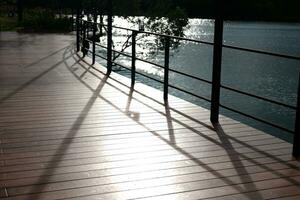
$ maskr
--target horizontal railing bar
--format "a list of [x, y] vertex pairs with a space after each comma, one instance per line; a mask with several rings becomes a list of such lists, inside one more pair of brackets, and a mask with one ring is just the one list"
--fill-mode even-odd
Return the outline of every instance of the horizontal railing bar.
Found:
[[[140, 72], [136, 71], [136, 73], [148, 78], [158, 82], [161, 83], [163, 83], [163, 81], [159, 80], [144, 74]], [[130, 71], [131, 69], [117, 62], [113, 61], [113, 63], [117, 65]]]
[[107, 58], [98, 54], [95, 54], [96, 56], [101, 58], [105, 60], [107, 60]]
[[90, 49], [82, 46], [81, 45], [82, 48], [88, 51], [92, 51], [90, 50], [88, 50]]
[[164, 66], [161, 65], [147, 60], [145, 60], [141, 58], [136, 57], [136, 61], [137, 60], [153, 65], [156, 66], [160, 68], [163, 68], [164, 70]]
[[195, 94], [188, 91], [184, 90], [180, 88], [169, 84], [168, 86], [172, 88], [188, 94], [195, 97], [199, 98], [208, 102], [210, 102], [212, 101], [208, 98], [201, 96]]
[[84, 39], [90, 43], [93, 43], [93, 41], [89, 39], [85, 38], [87, 39]]
[[252, 49], [239, 47], [235, 46], [227, 45], [223, 45], [224, 48], [234, 49], [237, 50], [250, 52], [255, 53], [268, 55], [272, 56], [285, 58], [289, 59], [300, 60], [300, 57], [298, 56], [294, 56], [282, 54], [270, 52], [259, 50]]
[[95, 43], [96, 45], [97, 46], [107, 49], [107, 46], [102, 45], [98, 43]]
[[92, 54], [93, 54], [93, 51], [89, 49], [82, 46], [83, 48], [84, 49], [88, 52]]
[[293, 106], [279, 102], [274, 100], [268, 99], [267, 98], [256, 95], [242, 91], [232, 88], [227, 86], [221, 85], [221, 89], [222, 88], [238, 93], [248, 96], [259, 99], [265, 101], [269, 102], [270, 103], [276, 104], [280, 106], [286, 107], [291, 109], [296, 110], [296, 106]]
[[[127, 54], [123, 52], [122, 52], [112, 49], [113, 52], [120, 53], [122, 55], [129, 57], [131, 57], [131, 55]], [[98, 43], [96, 43], [96, 46], [103, 47], [101, 48], [107, 49], [107, 47]]]
[[132, 56], [123, 52], [116, 50], [112, 49], [112, 51], [120, 54], [127, 57], [132, 57]]
[[114, 61], [111, 62], [114, 64], [120, 66], [120, 67], [130, 71], [132, 70], [128, 67], [126, 67], [126, 66]]
[[150, 76], [146, 75], [145, 74], [138, 71], [136, 71], [136, 74], [138, 74], [150, 79], [160, 83], [163, 84], [164, 82], [160, 80], [154, 78]]
[[224, 105], [220, 104], [220, 108], [221, 107], [228, 110], [239, 114], [244, 116], [255, 120], [260, 122], [271, 126], [276, 128], [287, 132], [290, 133], [294, 134], [294, 131], [288, 129], [283, 127], [270, 122], [256, 117], [245, 113], [229, 107]]
[[92, 23], [93, 25], [94, 21], [90, 21], [82, 19], [81, 20], [88, 23]]
[[182, 76], [187, 76], [187, 77], [195, 79], [209, 84], [212, 84], [212, 81], [211, 81], [204, 79], [191, 75], [188, 74], [183, 72], [178, 71], [173, 69], [169, 69], [169, 71], [179, 74], [184, 75]]

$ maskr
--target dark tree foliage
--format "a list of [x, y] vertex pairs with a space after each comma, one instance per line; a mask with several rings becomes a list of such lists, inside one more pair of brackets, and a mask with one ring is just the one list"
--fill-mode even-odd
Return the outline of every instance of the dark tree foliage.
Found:
[[[225, 3], [222, 8], [225, 19], [252, 20], [277, 20], [300, 21], [300, 11], [299, 13], [300, 4], [300, 0], [223, 0], [113, 0], [114, 6], [114, 12], [116, 15], [131, 16], [139, 15], [154, 16], [165, 16], [173, 9], [179, 7], [186, 12], [189, 17], [213, 18], [221, 13], [215, 13], [216, 6], [221, 2]], [[51, 8], [74, 8], [80, 5], [86, 9], [90, 9], [95, 8], [100, 9], [104, 12], [107, 12], [107, 2], [111, 0], [23, 0], [26, 7], [32, 7], [39, 6]], [[1, 2], [14, 3], [18, 0], [2, 0]]]
[[219, 15], [222, 13], [216, 13], [216, 7], [222, 3], [223, 3], [222, 8], [225, 19], [250, 20], [259, 20], [294, 21], [300, 21], [300, 14], [299, 10], [300, 6], [300, 0], [236, 0], [178, 0], [173, 0], [183, 8], [184, 8], [190, 17], [199, 17], [214, 18], [216, 14]]

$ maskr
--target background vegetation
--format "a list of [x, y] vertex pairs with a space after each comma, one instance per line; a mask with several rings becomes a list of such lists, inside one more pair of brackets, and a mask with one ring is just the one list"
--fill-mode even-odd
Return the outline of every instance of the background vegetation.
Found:
[[[279, 21], [300, 22], [300, 13], [298, 10], [300, 7], [300, 0], [229, 0], [225, 1], [219, 0], [113, 0], [113, 7], [114, 15], [129, 16], [138, 16], [143, 15], [151, 18], [155, 18], [164, 16], [176, 23], [185, 23], [185, 21], [173, 20], [179, 18], [183, 19], [188, 17], [197, 18], [214, 18], [222, 14], [225, 19], [234, 20], [252, 20]], [[29, 30], [36, 31], [40, 30], [47, 31], [70, 31], [70, 21], [62, 17], [62, 13], [66, 14], [79, 7], [91, 11], [97, 9], [100, 14], [107, 14], [108, 10], [108, 5], [110, 0], [0, 0], [0, 28], [3, 30], [15, 29], [17, 27], [24, 27], [24, 30]], [[16, 14], [18, 10], [18, 6], [24, 8], [24, 19], [22, 23], [16, 24], [17, 15]], [[14, 13], [14, 16], [8, 17], [8, 13]], [[223, 6], [219, 4], [223, 2]]]
[[[72, 22], [70, 18], [62, 13], [66, 14], [71, 13], [70, 9], [66, 9], [64, 13], [63, 9], [57, 1], [47, 0], [48, 1], [32, 0], [20, 0], [22, 1], [14, 0], [0, 0], [0, 31], [13, 31], [38, 32], [70, 32], [72, 29]], [[19, 20], [18, 15], [18, 3], [20, 3], [22, 8], [22, 18], [23, 19]]]

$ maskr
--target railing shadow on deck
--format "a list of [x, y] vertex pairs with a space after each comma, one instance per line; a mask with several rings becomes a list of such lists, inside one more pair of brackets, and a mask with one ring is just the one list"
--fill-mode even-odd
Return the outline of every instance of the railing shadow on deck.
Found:
[[168, 125], [169, 137], [171, 143], [176, 144], [176, 138], [175, 136], [174, 129], [173, 125], [172, 118], [170, 110], [171, 110], [169, 104], [168, 100], [164, 100], [165, 114], [167, 125]]
[[[45, 70], [41, 73], [35, 76], [21, 85], [17, 88], [6, 95], [0, 99], [0, 104], [4, 102], [12, 97], [29, 86], [33, 83], [46, 75], [51, 71], [58, 67], [60, 65], [64, 63], [64, 60], [61, 60], [59, 61]], [[46, 59], [48, 59], [60, 52], [69, 48], [71, 46], [69, 45], [52, 53], [32, 63], [25, 66], [25, 68], [31, 67], [37, 64]], [[71, 57], [71, 55], [67, 57], [62, 58], [64, 59], [67, 59]]]
[[[66, 135], [65, 139], [63, 139], [67, 141], [62, 141], [62, 143], [56, 151], [55, 156], [54, 156], [46, 167], [46, 169], [36, 182], [36, 184], [29, 193], [31, 194], [35, 194], [34, 197], [35, 199], [39, 199], [40, 195], [42, 195], [43, 188], [44, 189], [47, 185], [42, 183], [48, 183], [60, 162], [62, 161], [66, 151], [67, 151], [69, 147], [72, 143], [72, 141], [79, 130], [83, 122], [89, 113], [90, 110], [94, 104], [97, 99], [97, 98], [105, 84], [108, 77], [104, 76], [100, 81], [97, 87], [93, 91], [92, 95], [82, 110], [79, 114], [77, 118], [71, 126], [71, 127]], [[62, 62], [66, 64], [66, 60], [68, 60], [68, 58], [72, 57], [72, 54], [66, 57], [65, 56], [68, 52], [68, 47], [63, 54], [63, 60]], [[81, 60], [77, 60], [73, 65], [77, 65], [80, 61]], [[32, 196], [28, 196], [27, 200], [32, 200]], [[88, 68], [84, 73], [84, 74], [88, 72]]]
[[127, 116], [133, 119], [135, 120], [133, 121], [139, 121], [140, 117], [140, 113], [138, 112], [136, 112], [130, 111], [130, 108], [131, 102], [133, 98], [134, 89], [131, 87], [129, 92], [126, 106], [125, 112]]
[[[220, 124], [212, 126], [197, 120], [190, 116], [182, 115], [189, 119], [212, 130], [216, 131], [221, 141], [221, 143], [202, 132], [184, 123], [170, 115], [170, 111], [180, 114], [184, 114], [174, 108], [169, 106], [168, 102], [162, 103], [140, 92], [135, 90], [129, 86], [103, 74], [103, 72], [99, 71], [104, 77], [100, 77], [94, 73], [89, 71], [89, 68], [96, 69], [83, 60], [75, 53], [69, 49], [75, 64], [71, 65], [66, 60], [71, 58], [69, 56], [63, 59], [66, 67], [75, 77], [76, 79], [92, 92], [93, 94], [75, 122], [67, 135], [68, 141], [70, 137], [74, 136], [96, 99], [101, 99], [110, 105], [115, 109], [122, 113], [127, 114], [132, 100], [136, 101], [140, 103], [165, 117], [168, 124], [170, 137], [169, 140], [164, 138], [156, 131], [150, 129], [136, 118], [130, 118], [133, 120], [139, 125], [148, 130], [151, 134], [165, 143], [184, 156], [193, 161], [196, 165], [200, 166], [211, 173], [215, 178], [211, 179], [219, 179], [223, 181], [225, 185], [229, 185], [247, 197], [247, 192], [252, 192], [256, 190], [254, 184], [251, 184], [252, 180], [250, 176], [248, 176], [247, 170], [241, 160], [241, 158], [250, 162], [254, 165], [259, 165], [260, 163], [251, 158], [246, 155], [235, 152], [233, 154], [234, 148], [229, 141], [232, 140], [243, 146], [248, 148], [252, 151], [257, 152], [262, 157], [266, 157], [272, 160], [270, 163], [280, 162], [288, 168], [299, 169], [296, 165], [284, 161], [276, 157], [253, 146], [251, 146], [242, 141], [227, 135]], [[238, 176], [243, 177], [242, 182], [237, 183], [231, 180], [230, 178], [223, 175], [212, 167], [210, 165], [215, 163], [208, 163], [202, 162], [200, 158], [195, 157], [176, 144], [176, 136], [173, 131], [172, 126], [173, 122], [177, 123], [200, 136], [225, 150], [228, 154], [229, 158], [229, 162], [233, 164], [234, 170], [236, 170]], [[118, 91], [128, 96], [127, 107], [125, 111], [100, 94], [100, 93], [105, 83], [106, 84]], [[45, 172], [41, 175], [38, 183], [48, 183], [56, 167], [62, 159], [69, 145], [63, 143], [57, 150], [58, 155], [51, 160]], [[82, 77], [77, 75], [71, 68], [76, 65], [83, 68], [85, 73], [90, 73], [97, 78], [99, 78], [100, 83], [96, 89], [90, 86], [88, 82], [82, 79]], [[145, 97], [165, 107], [165, 112], [156, 109], [132, 96], [134, 92]], [[260, 167], [269, 171], [275, 175], [293, 184], [300, 184], [299, 182], [280, 173], [273, 170], [266, 165]], [[110, 79], [126, 87], [126, 92], [106, 81]], [[42, 184], [43, 185], [37, 185], [32, 189], [31, 193], [40, 193], [46, 185]], [[263, 199], [260, 195], [256, 194], [256, 199]]]
[[48, 59], [62, 51], [68, 48], [69, 46], [70, 45], [66, 46], [62, 48], [57, 50], [52, 53], [41, 58], [25, 66], [24, 67], [24, 68], [28, 68], [36, 65], [43, 61]]

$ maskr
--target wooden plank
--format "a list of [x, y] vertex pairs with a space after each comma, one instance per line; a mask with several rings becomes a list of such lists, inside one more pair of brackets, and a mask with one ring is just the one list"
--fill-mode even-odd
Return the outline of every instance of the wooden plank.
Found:
[[[118, 139], [126, 138], [147, 137], [152, 137], [150, 133], [144, 132], [134, 132], [119, 134], [106, 133], [102, 132], [101, 133], [93, 131], [98, 129], [87, 129], [83, 131], [78, 131], [76, 135], [72, 137], [74, 142], [75, 142], [81, 138], [83, 142], [84, 141], [89, 138], [95, 138], [96, 141], [97, 138], [114, 140], [118, 141]], [[40, 136], [34, 135], [31, 137], [23, 137], [3, 138], [2, 141], [3, 144], [12, 143], [16, 144], [24, 142], [37, 142], [55, 140], [59, 140], [66, 139], [64, 140], [72, 139], [64, 134], [57, 134], [54, 132], [52, 132], [51, 135], [44, 135]], [[197, 128], [197, 127], [192, 130], [186, 128], [176, 129], [172, 129], [173, 133], [178, 137], [189, 137], [198, 136], [199, 138], [200, 133], [205, 134], [206, 137], [210, 136], [215, 135], [214, 130], [208, 130], [202, 127]], [[250, 131], [248, 128], [243, 126], [239, 126], [239, 124], [236, 124], [225, 130], [230, 132], [231, 137], [236, 137], [236, 138], [245, 136], [249, 136], [262, 135], [262, 133], [258, 131], [250, 129]], [[169, 130], [157, 130], [156, 132], [160, 134], [161, 137], [170, 136]], [[222, 135], [218, 137], [223, 137]], [[20, 142], [20, 138], [22, 139]]]
[[[101, 163], [105, 166], [114, 166], [118, 165], [120, 167], [122, 166], [133, 165], [136, 163], [146, 163], [150, 164], [160, 162], [173, 162], [179, 160], [186, 160], [186, 157], [192, 157], [195, 159], [200, 159], [209, 157], [213, 157], [222, 156], [227, 157], [228, 154], [232, 156], [239, 156], [234, 154], [249, 153], [255, 153], [248, 150], [239, 150], [241, 149], [233, 150], [226, 150], [228, 151], [220, 150], [213, 150], [209, 151], [209, 149], [201, 152], [201, 148], [198, 152], [193, 153], [183, 149], [179, 149], [176, 151], [182, 151], [189, 156], [182, 155], [178, 155], [162, 157], [153, 157], [149, 157], [123, 161], [112, 161], [113, 163], [107, 162], [107, 159], [95, 158], [82, 158], [79, 160], [69, 160], [64, 162], [62, 161], [56, 165], [56, 167], [71, 166], [82, 165], [86, 165], [92, 163]], [[21, 166], [12, 166], [2, 167], [0, 170], [1, 173], [15, 172], [20, 171], [28, 171], [36, 169], [43, 169], [48, 167], [52, 165], [51, 163], [56, 160], [54, 156], [48, 165], [46, 163], [30, 164], [25, 164]], [[119, 150], [116, 154], [120, 152], [124, 151], [128, 153], [138, 153], [138, 150], [143, 151], [143, 148], [138, 147], [132, 151], [133, 147], [130, 149], [123, 149]], [[280, 149], [278, 146], [274, 151], [279, 152], [284, 151], [284, 149]], [[107, 151], [100, 156], [104, 155], [111, 150], [105, 150]], [[56, 157], [62, 157], [60, 156], [56, 155]], [[115, 149], [114, 153], [117, 151]], [[266, 150], [270, 155], [270, 153]], [[121, 156], [123, 154], [119, 154]]]
[[239, 194], [230, 195], [214, 198], [210, 198], [208, 199], [215, 200], [226, 200], [239, 199], [243, 200], [250, 199], [259, 199], [257, 198], [263, 199], [290, 200], [298, 200], [300, 195], [299, 194], [299, 187], [295, 186], [285, 186], [287, 187], [283, 187], [268, 189], [252, 192], [243, 193]]
[[[2, 180], [19, 179], [32, 177], [47, 176], [51, 176], [60, 174], [77, 173], [88, 171], [88, 172], [95, 171], [100, 171], [102, 175], [111, 176], [129, 173], [139, 173], [144, 172], [171, 169], [187, 168], [196, 166], [199, 170], [204, 171], [210, 168], [210, 171], [217, 170], [229, 169], [237, 167], [248, 167], [259, 165], [267, 165], [259, 167], [265, 168], [271, 170], [275, 167], [280, 166], [294, 168], [299, 168], [299, 164], [295, 161], [289, 161], [289, 157], [286, 155], [281, 156], [277, 156], [278, 160], [270, 158], [261, 157], [255, 158], [250, 158], [247, 160], [232, 160], [226, 161], [220, 160], [216, 157], [198, 160], [194, 159], [194, 160], [189, 159], [176, 161], [172, 162], [158, 162], [145, 165], [137, 160], [135, 164], [122, 161], [116, 162], [112, 162], [91, 164], [72, 166], [66, 166], [64, 167], [60, 166], [56, 167], [56, 162], [51, 163], [51, 164], [47, 170], [42, 170], [20, 171], [8, 173], [2, 173], [1, 181]], [[116, 165], [121, 163], [121, 166]], [[204, 167], [208, 165], [209, 168]]]
[[[129, 190], [127, 184], [123, 191], [113, 192], [123, 185], [113, 187], [109, 185], [105, 187], [97, 186], [86, 187], [75, 189], [66, 190], [51, 192], [46, 192], [39, 194], [29, 194], [25, 196], [17, 196], [13, 198], [15, 200], [27, 198], [36, 199], [64, 199], [77, 197], [77, 199], [97, 199], [101, 198], [108, 199], [135, 199], [139, 198], [150, 199], [196, 199], [209, 198], [228, 195], [235, 194], [241, 192], [245, 193], [248, 192], [252, 192], [258, 190], [264, 190], [281, 187], [294, 186], [289, 181], [281, 178], [274, 178], [276, 179], [265, 180], [242, 184], [240, 183], [236, 184], [232, 183], [221, 185], [225, 181], [218, 179], [210, 181], [207, 180], [202, 182], [200, 181], [191, 182], [179, 184], [174, 184], [163, 186], [153, 187], [149, 187], [138, 189]], [[299, 187], [293, 187], [299, 191], [296, 194], [300, 193]], [[299, 180], [299, 175], [293, 178]], [[260, 196], [257, 192], [255, 196]]]
[[[218, 187], [229, 184], [237, 184], [262, 181], [266, 180], [270, 180], [278, 178], [289, 179], [290, 175], [296, 176], [300, 176], [300, 171], [281, 170], [277, 172], [272, 172], [252, 174], [238, 174], [238, 176], [222, 177], [223, 178], [217, 176], [212, 173], [202, 174], [192, 174], [186, 175], [176, 176], [165, 178], [145, 179], [138, 181], [127, 181], [114, 183], [113, 181], [115, 181], [113, 177], [103, 178], [71, 181], [59, 183], [48, 184], [44, 186], [40, 190], [36, 190], [37, 185], [29, 186], [25, 186], [16, 188], [8, 189], [9, 194], [14, 195], [12, 196], [19, 195], [30, 194], [36, 191], [40, 193], [43, 192], [58, 191], [71, 189], [85, 187], [90, 187], [97, 186], [99, 190], [103, 193], [112, 192], [118, 192], [122, 191], [139, 189], [144, 188], [159, 187], [163, 187], [172, 184], [183, 184], [197, 182], [198, 186], [201, 184], [201, 189], [213, 187]], [[206, 177], [211, 175], [211, 178]], [[280, 176], [276, 175], [278, 172]], [[221, 179], [228, 179], [225, 181]], [[116, 188], [114, 189], [108, 189], [109, 188]]]
[[[27, 186], [39, 184], [62, 183], [62, 182], [75, 181], [94, 179], [103, 179], [102, 184], [108, 183], [131, 182], [136, 181], [149, 180], [161, 178], [172, 178], [178, 176], [194, 176], [192, 175], [200, 176], [204, 180], [217, 177], [214, 174], [210, 172], [203, 170], [197, 166], [190, 166], [190, 167], [167, 169], [162, 170], [148, 171], [136, 173], [137, 172], [131, 173], [115, 174], [110, 176], [104, 175], [106, 174], [101, 175], [101, 171], [97, 170], [77, 173], [70, 173], [64, 174], [54, 175], [47, 177], [33, 177], [21, 179], [17, 179], [7, 180], [3, 184], [7, 187]], [[287, 171], [291, 177], [293, 174], [293, 170], [286, 166], [281, 165], [277, 163], [272, 163], [272, 170], [267, 169], [260, 167], [256, 165], [246, 167], [248, 173], [243, 173], [236, 168], [217, 170], [213, 173], [217, 173], [222, 177], [227, 177], [250, 174], [269, 173], [279, 176], [284, 176], [285, 171]]]
[[[149, 144], [149, 140], [144, 140], [138, 145], [134, 141], [130, 143], [118, 144], [109, 144], [107, 145], [99, 143], [99, 145], [82, 147], [82, 146], [71, 148], [70, 143], [66, 143], [68, 150], [62, 154], [67, 159], [69, 154], [88, 153], [94, 152], [101, 151], [101, 155], [106, 155], [104, 156], [113, 155], [132, 154], [140, 152], [146, 153], [147, 152], [156, 152], [161, 151], [181, 149], [189, 152], [193, 152], [193, 148], [195, 152], [203, 152], [203, 154], [207, 152], [215, 152], [219, 154], [228, 154], [238, 152], [250, 153], [251, 152], [261, 155], [268, 154], [266, 150], [277, 150], [279, 154], [281, 149], [290, 149], [290, 145], [283, 142], [269, 142], [269, 140], [252, 141], [254, 145], [250, 148], [240, 144], [238, 143], [232, 143], [230, 147], [225, 145], [221, 146], [210, 144], [206, 141], [199, 142], [195, 141], [191, 142], [191, 141], [175, 143], [164, 138], [165, 142], [159, 141], [160, 143]], [[29, 158], [51, 156], [59, 155], [61, 154], [55, 150], [57, 149], [50, 150], [46, 148], [45, 150], [34, 151], [22, 152], [6, 153], [1, 156], [3, 159], [4, 157], [8, 164], [12, 159]], [[252, 145], [248, 141], [247, 145]], [[101, 145], [101, 148], [98, 146]]]
[[[147, 142], [146, 146], [164, 144], [166, 143], [158, 139], [149, 134], [134, 135], [136, 136], [129, 135], [125, 138], [117, 139], [110, 139], [108, 138], [104, 140], [101, 136], [96, 137], [76, 138], [72, 139], [72, 138], [67, 139], [38, 141], [29, 142], [9, 143], [2, 143], [2, 147], [8, 150], [13, 149], [18, 149], [25, 148], [29, 149], [39, 147], [43, 148], [44, 147], [49, 150], [48, 146], [55, 145], [60, 145], [72, 143], [72, 145], [77, 145], [78, 147], [103, 145], [106, 148], [113, 145], [117, 148], [127, 147], [130, 145], [137, 145], [141, 143], [145, 143], [146, 140]], [[275, 140], [268, 135], [256, 135], [252, 133], [251, 135], [246, 132], [242, 132], [239, 138], [241, 142], [253, 141], [251, 145], [255, 146], [261, 145], [267, 142], [274, 143], [283, 143], [279, 140]], [[206, 140], [198, 135], [191, 135], [187, 137], [184, 131], [189, 131], [185, 129], [181, 129], [181, 131], [176, 130], [176, 145], [181, 146], [180, 144], [183, 143], [192, 142], [191, 145], [196, 142], [203, 142], [202, 146], [210, 146], [207, 144], [205, 144]], [[159, 131], [160, 137], [162, 137], [166, 140], [170, 139], [169, 131]], [[217, 141], [218, 141], [218, 136], [213, 135], [208, 132], [208, 137]], [[241, 144], [237, 144], [236, 142], [231, 142], [235, 147], [242, 146]], [[170, 141], [170, 144], [175, 144], [175, 141]], [[224, 144], [223, 148], [229, 145]], [[259, 139], [260, 142], [256, 143]], [[237, 137], [239, 136], [237, 133]]]

